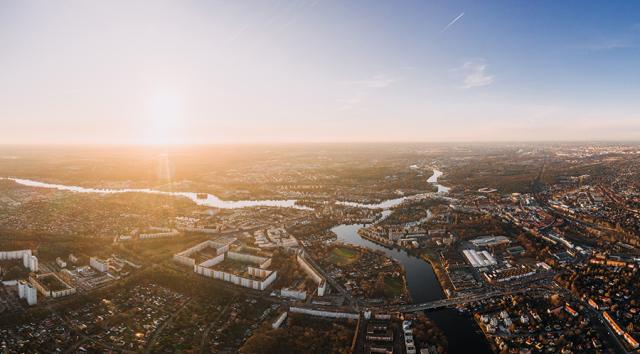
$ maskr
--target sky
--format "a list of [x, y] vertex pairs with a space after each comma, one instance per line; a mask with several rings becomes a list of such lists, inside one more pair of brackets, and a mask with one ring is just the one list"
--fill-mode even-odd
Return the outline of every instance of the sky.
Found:
[[302, 142], [405, 142], [482, 141], [618, 140], [640, 140], [640, 1], [385, 1], [381, 0], [165, 1], [74, 1], [4, 0], [0, 2], [0, 144], [192, 144]]

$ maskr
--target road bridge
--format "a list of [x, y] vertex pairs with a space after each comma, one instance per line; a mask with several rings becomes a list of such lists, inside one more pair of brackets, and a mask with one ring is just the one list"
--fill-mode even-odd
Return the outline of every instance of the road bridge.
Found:
[[396, 308], [393, 310], [406, 313], [437, 309], [481, 301], [496, 297], [511, 295], [527, 292], [538, 291], [543, 290], [526, 287], [524, 288], [512, 289], [500, 291], [493, 291], [482, 294], [472, 295], [467, 295], [446, 299], [442, 299], [429, 302], [414, 304], [403, 305]]

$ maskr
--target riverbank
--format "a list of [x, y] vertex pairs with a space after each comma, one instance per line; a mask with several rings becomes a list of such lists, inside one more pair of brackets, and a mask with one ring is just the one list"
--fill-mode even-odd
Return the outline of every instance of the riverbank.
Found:
[[453, 296], [455, 291], [453, 285], [450, 280], [446, 270], [436, 255], [429, 251], [412, 250], [397, 246], [393, 241], [383, 237], [370, 234], [365, 227], [357, 229], [357, 234], [364, 239], [382, 247], [392, 249], [397, 249], [407, 253], [407, 255], [418, 257], [428, 263], [431, 267], [446, 297], [449, 298]]
[[439, 284], [448, 299], [454, 296], [454, 289], [453, 285], [449, 279], [446, 271], [439, 260], [434, 259], [432, 255], [427, 252], [420, 255], [422, 259], [430, 264], [438, 280]]
[[223, 200], [211, 194], [198, 193], [192, 192], [170, 192], [147, 188], [102, 189], [98, 188], [88, 188], [77, 186], [70, 186], [58, 184], [53, 184], [25, 179], [11, 178], [3, 178], [19, 184], [30, 187], [53, 189], [78, 193], [107, 194], [136, 193], [141, 193], [161, 195], [188, 198], [197, 205], [214, 207], [222, 209], [231, 209], [262, 206], [292, 208], [310, 210], [311, 209], [296, 205], [297, 200], [241, 200], [235, 201]]
[[[433, 266], [430, 262], [414, 252], [384, 246], [363, 238], [358, 234], [358, 230], [366, 225], [353, 224], [355, 225], [337, 225], [330, 230], [336, 235], [339, 242], [356, 245], [383, 252], [388, 257], [400, 263], [404, 271], [405, 282], [413, 303], [421, 303], [444, 299], [445, 296]], [[448, 340], [448, 353], [452, 354], [485, 353], [492, 353], [486, 340], [472, 317], [468, 314], [462, 314], [452, 308], [445, 308], [429, 312], [427, 314], [445, 334]]]
[[[304, 210], [312, 210], [314, 209], [300, 205], [296, 199], [271, 200], [267, 199], [263, 200], [224, 200], [213, 194], [198, 192], [172, 191], [168, 191], [160, 189], [146, 188], [94, 188], [90, 187], [74, 186], [10, 177], [0, 177], [3, 180], [10, 180], [21, 185], [37, 188], [43, 188], [80, 193], [110, 194], [123, 193], [142, 193], [162, 195], [187, 198], [199, 205], [227, 209], [264, 206], [269, 207], [277, 207], [292, 208]], [[417, 195], [407, 196], [386, 200], [379, 203], [371, 204], [337, 201], [336, 204], [355, 207], [374, 209], [390, 209], [402, 203], [408, 198], [417, 198], [425, 194], [415, 194]], [[434, 169], [433, 174], [426, 182], [438, 188], [438, 194], [445, 194], [450, 188], [439, 185], [436, 180], [444, 173]]]
[[477, 326], [479, 327], [492, 351], [496, 352], [497, 348], [494, 343], [496, 342], [493, 339], [493, 335], [487, 332], [485, 327], [482, 322], [480, 318], [480, 315], [476, 313], [472, 316]]
[[359, 236], [360, 236], [365, 239], [383, 246], [393, 248], [394, 244], [394, 242], [386, 238], [378, 236], [372, 235], [370, 233], [366, 232], [366, 228], [360, 228], [357, 232]]

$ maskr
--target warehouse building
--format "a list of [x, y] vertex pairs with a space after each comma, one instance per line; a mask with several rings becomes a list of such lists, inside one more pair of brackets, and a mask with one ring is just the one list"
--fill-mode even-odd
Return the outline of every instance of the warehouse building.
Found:
[[496, 259], [487, 251], [482, 251], [478, 252], [474, 250], [464, 250], [463, 253], [471, 265], [476, 268], [496, 265], [497, 263]]

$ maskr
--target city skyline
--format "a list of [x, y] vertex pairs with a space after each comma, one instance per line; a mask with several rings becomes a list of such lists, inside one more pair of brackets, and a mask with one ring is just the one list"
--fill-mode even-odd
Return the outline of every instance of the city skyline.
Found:
[[640, 122], [637, 111], [639, 63], [640, 18], [635, 15], [640, 6], [632, 2], [540, 2], [521, 4], [506, 2], [478, 3], [469, 1], [384, 3], [319, 1], [211, 2], [64, 2], [7, 1], [0, 4], [0, 115], [2, 144], [198, 144], [338, 142], [390, 142], [616, 140], [639, 140]]

